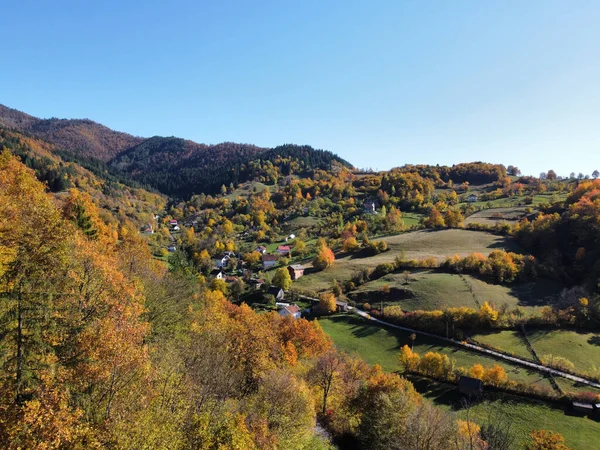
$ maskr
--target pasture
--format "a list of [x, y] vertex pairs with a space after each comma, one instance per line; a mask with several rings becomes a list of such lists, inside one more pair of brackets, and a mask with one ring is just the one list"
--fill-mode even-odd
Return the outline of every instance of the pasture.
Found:
[[493, 226], [499, 223], [505, 222], [513, 226], [518, 221], [529, 215], [531, 208], [525, 207], [514, 207], [510, 208], [496, 208], [486, 209], [476, 212], [465, 219], [465, 224], [476, 223]]
[[[409, 333], [372, 324], [359, 317], [350, 315], [337, 315], [320, 319], [319, 322], [323, 329], [333, 340], [339, 349], [360, 357], [370, 364], [380, 364], [384, 370], [392, 372], [402, 371], [398, 358], [402, 345], [410, 345]], [[550, 388], [550, 384], [546, 378], [537, 372], [513, 365], [497, 359], [450, 345], [443, 341], [417, 334], [413, 350], [422, 355], [430, 351], [445, 354], [458, 366], [469, 367], [477, 363], [481, 364], [485, 367], [490, 367], [497, 364], [503, 367], [511, 379], [525, 383], [538, 385], [545, 388]]]
[[432, 257], [441, 262], [449, 256], [456, 254], [463, 257], [475, 252], [481, 253], [486, 255], [495, 250], [503, 250], [522, 253], [522, 250], [512, 239], [483, 232], [460, 229], [445, 229], [443, 230], [421, 230], [380, 238], [388, 244], [389, 250], [371, 257], [361, 257], [354, 255], [347, 255], [337, 259], [330, 268], [317, 272], [310, 273], [298, 280], [295, 284], [299, 289], [308, 289], [316, 291], [321, 291], [330, 288], [333, 280], [344, 281], [350, 279], [354, 273], [367, 268], [372, 268], [382, 263], [391, 263], [398, 257], [402, 255], [407, 259], [423, 259]]
[[419, 309], [428, 310], [465, 306], [478, 309], [486, 300], [498, 307], [506, 304], [510, 310], [518, 307], [522, 309], [525, 315], [530, 314], [543, 305], [548, 304], [563, 287], [560, 283], [550, 280], [539, 280], [506, 286], [488, 283], [473, 276], [443, 273], [433, 270], [414, 270], [409, 273], [408, 284], [404, 273], [392, 273], [364, 284], [348, 296], [358, 302], [373, 302], [382, 300], [381, 288], [385, 285], [389, 285], [390, 293], [384, 300], [384, 305], [399, 304], [403, 310], [410, 311]]
[[541, 357], [549, 354], [566, 358], [574, 364], [576, 369], [581, 372], [585, 371], [589, 371], [594, 367], [600, 367], [600, 333], [595, 333], [579, 331], [557, 330], [528, 330], [527, 333], [528, 338], [536, 352]]
[[600, 423], [586, 417], [575, 416], [565, 412], [563, 408], [539, 401], [521, 398], [510, 394], [499, 394], [487, 393], [483, 401], [467, 404], [463, 404], [459, 395], [457, 395], [455, 386], [449, 384], [411, 378], [416, 389], [427, 399], [449, 411], [453, 411], [459, 418], [471, 420], [481, 424], [490, 423], [498, 423], [509, 424], [516, 439], [512, 449], [522, 449], [529, 437], [529, 433], [535, 429], [544, 429], [561, 433], [564, 437], [567, 445], [574, 450], [591, 450], [590, 444], [598, 441], [600, 434]]
[[[528, 438], [530, 431], [536, 429], [546, 429], [561, 433], [565, 438], [568, 445], [575, 450], [588, 450], [590, 442], [596, 442], [600, 433], [600, 423], [585, 417], [574, 416], [566, 413], [562, 407], [509, 394], [487, 392], [483, 401], [466, 405], [462, 403], [455, 386], [449, 384], [409, 377], [419, 392], [427, 399], [449, 411], [454, 411], [458, 418], [467, 419], [480, 423], [488, 423], [496, 418], [506, 419], [510, 422], [516, 438], [514, 449], [521, 449]], [[411, 343], [407, 333], [382, 327], [366, 322], [362, 319], [346, 315], [338, 315], [318, 320], [322, 327], [339, 349], [360, 357], [370, 364], [380, 364], [385, 371], [398, 372], [402, 370], [398, 360], [400, 346]], [[432, 339], [418, 335], [413, 349], [422, 355], [428, 351], [445, 353], [459, 366], [470, 366], [476, 363], [481, 363], [486, 367], [496, 364], [503, 366], [511, 379], [550, 388], [549, 382], [539, 373], [515, 366], [475, 353], [447, 346]], [[585, 391], [590, 389], [575, 386], [567, 380], [556, 378], [562, 389], [568, 392]], [[515, 348], [519, 347], [515, 337], [502, 332], [499, 342], [507, 346], [511, 342]]]

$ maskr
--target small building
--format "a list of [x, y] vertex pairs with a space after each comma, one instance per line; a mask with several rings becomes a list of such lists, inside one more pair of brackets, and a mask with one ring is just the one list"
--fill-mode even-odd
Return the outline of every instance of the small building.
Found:
[[285, 294], [284, 290], [280, 288], [275, 286], [272, 286], [268, 289], [267, 294], [272, 294], [275, 298], [276, 302], [278, 301], [280, 302], [284, 300], [285, 298]]
[[298, 264], [293, 264], [295, 265], [291, 265], [287, 268], [290, 274], [292, 280], [296, 280], [302, 276], [304, 275], [304, 270], [305, 270], [303, 266]]
[[146, 224], [141, 227], [141, 232], [145, 234], [153, 234], [154, 232], [153, 228], [151, 224]]
[[223, 279], [225, 276], [222, 271], [218, 269], [215, 269], [210, 272], [210, 274], [211, 276], [216, 279]]
[[458, 388], [460, 393], [464, 395], [471, 397], [480, 397], [483, 393], [483, 385], [482, 381], [476, 378], [464, 376], [461, 376], [458, 383]]
[[368, 200], [363, 203], [363, 212], [367, 214], [371, 214], [375, 215], [377, 214], [376, 207], [376, 202], [373, 200]]
[[168, 252], [174, 252], [176, 251], [176, 247], [175, 245], [171, 245], [167, 247]]
[[263, 269], [265, 270], [272, 267], [276, 265], [278, 259], [278, 255], [265, 254], [264, 253], [262, 257]]
[[176, 224], [173, 228], [173, 231], [180, 231], [180, 227], [177, 225]]
[[291, 317], [295, 319], [299, 319], [301, 316], [301, 311], [299, 307], [297, 305], [293, 304], [285, 307], [279, 310], [278, 312], [281, 317]]
[[478, 196], [474, 194], [470, 194], [467, 199], [468, 202], [470, 203], [477, 202], [478, 200]]
[[256, 251], [262, 254], [265, 254], [267, 251], [266, 247], [262, 245], [258, 246], [257, 246], [255, 250]]
[[173, 227], [178, 225], [178, 221], [176, 220], [172, 219], [170, 220], [169, 221], [169, 225]]
[[348, 310], [348, 304], [347, 302], [343, 302], [339, 300], [336, 300], [336, 312], [347, 312]]
[[227, 266], [230, 258], [228, 255], [219, 255], [213, 260], [216, 267], [218, 268], [222, 268]]
[[285, 238], [285, 240], [287, 243], [290, 239], [291, 240], [295, 239], [295, 235], [293, 234], [291, 234]]
[[290, 254], [290, 246], [284, 245], [280, 246], [278, 246], [277, 251], [278, 254], [282, 256], [286, 256]]
[[572, 411], [575, 413], [581, 414], [590, 415], [594, 413], [594, 405], [590, 403], [574, 402], [572, 402], [571, 407]]

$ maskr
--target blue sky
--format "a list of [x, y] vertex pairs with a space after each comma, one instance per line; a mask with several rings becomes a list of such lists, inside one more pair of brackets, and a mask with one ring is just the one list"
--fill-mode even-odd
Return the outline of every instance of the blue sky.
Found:
[[553, 169], [563, 176], [572, 171], [590, 173], [600, 164], [600, 2], [580, 0], [474, 1], [459, 0], [331, 1], [104, 1], [100, 2], [19, 0], [2, 2], [3, 63], [0, 72], [0, 102], [39, 117], [90, 118], [115, 129], [142, 136], [173, 135], [207, 143], [231, 141], [273, 146], [285, 143], [307, 144], [334, 151], [357, 166], [384, 169], [408, 163], [450, 164], [478, 160], [517, 165], [527, 174]]

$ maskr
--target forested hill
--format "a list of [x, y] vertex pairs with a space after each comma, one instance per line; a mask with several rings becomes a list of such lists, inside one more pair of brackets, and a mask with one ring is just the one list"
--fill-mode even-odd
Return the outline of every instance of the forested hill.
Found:
[[129, 134], [115, 131], [105, 126], [87, 119], [60, 119], [56, 118], [40, 119], [0, 104], [0, 124], [18, 131], [23, 132], [51, 143], [59, 149], [84, 158], [94, 158], [106, 162], [121, 152], [145, 140], [140, 137], [135, 137]]
[[[330, 170], [335, 163], [351, 168], [350, 164], [328, 151], [316, 150], [309, 146], [284, 145], [273, 149], [262, 148], [247, 144], [225, 143], [208, 146], [177, 138], [153, 137], [124, 152], [109, 164], [116, 171], [127, 174], [135, 180], [169, 195], [185, 198], [201, 193], [215, 193], [224, 185], [237, 184], [269, 171], [270, 167], [277, 167], [282, 175], [300, 174], [309, 174], [317, 169]], [[276, 178], [269, 181], [277, 182]]]
[[311, 175], [316, 169], [331, 170], [335, 164], [352, 168], [349, 163], [328, 151], [316, 150], [309, 146], [286, 145], [274, 148], [264, 148], [253, 145], [227, 142], [215, 145], [201, 144], [175, 137], [160, 137], [142, 138], [115, 131], [88, 119], [40, 119], [0, 104], [0, 126], [49, 143], [54, 152], [67, 159], [76, 161], [92, 171], [99, 169], [112, 177], [122, 180], [130, 179], [168, 195], [182, 198], [201, 193], [217, 193], [222, 187], [245, 181], [265, 171], [272, 174], [266, 176], [273, 181], [276, 176], [270, 167], [277, 167], [280, 175]]

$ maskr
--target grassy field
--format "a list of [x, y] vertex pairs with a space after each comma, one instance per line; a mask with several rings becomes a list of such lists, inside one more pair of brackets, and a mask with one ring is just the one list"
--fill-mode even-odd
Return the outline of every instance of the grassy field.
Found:
[[454, 386], [429, 380], [424, 381], [413, 378], [414, 385], [422, 395], [444, 409], [452, 411], [460, 418], [472, 420], [481, 423], [502, 421], [509, 422], [516, 439], [513, 449], [522, 449], [529, 436], [530, 431], [534, 429], [545, 429], [561, 433], [565, 438], [567, 446], [575, 450], [588, 450], [592, 449], [600, 436], [600, 423], [585, 417], [574, 416], [567, 413], [561, 408], [537, 401], [520, 398], [512, 395], [488, 393], [483, 401], [467, 405], [462, 404]]
[[[401, 346], [410, 344], [409, 333], [398, 330], [384, 328], [352, 315], [339, 315], [318, 320], [324, 330], [333, 340], [338, 348], [349, 353], [357, 355], [370, 364], [380, 364], [384, 370], [394, 372], [402, 370], [398, 358]], [[490, 367], [496, 364], [503, 366], [510, 378], [524, 383], [535, 384], [547, 388], [551, 387], [549, 382], [537, 372], [513, 365], [473, 352], [451, 346], [439, 340], [418, 335], [413, 349], [422, 355], [430, 351], [446, 354], [459, 366], [469, 367], [477, 363]]]
[[[424, 382], [415, 382], [415, 387], [427, 398], [445, 409], [455, 411], [458, 417], [465, 418], [479, 422], [484, 422], [491, 411], [510, 420], [517, 439], [514, 449], [521, 449], [532, 429], [548, 429], [563, 434], [569, 446], [576, 450], [588, 450], [590, 442], [596, 442], [600, 434], [600, 424], [592, 420], [566, 414], [562, 408], [506, 394], [499, 395], [488, 393], [485, 400], [466, 407], [461, 404], [455, 386], [428, 380]], [[370, 324], [359, 318], [338, 315], [319, 320], [321, 325], [326, 333], [331, 336], [338, 348], [360, 357], [370, 364], [380, 364], [384, 370], [395, 372], [401, 370], [398, 360], [400, 346], [409, 343], [408, 333], [387, 329]], [[447, 347], [419, 335], [415, 343], [415, 351], [421, 354], [431, 351], [441, 352], [449, 355], [458, 365], [469, 366], [477, 362], [489, 367], [497, 363], [503, 366], [512, 379], [527, 383], [534, 383], [544, 387], [549, 387], [548, 381], [537, 373], [499, 362], [494, 359], [451, 347]], [[589, 390], [575, 387], [566, 380], [559, 379], [558, 382], [565, 391]], [[514, 340], [512, 336], [504, 336], [503, 340]]]
[[477, 212], [466, 218], [465, 224], [474, 223], [486, 224], [492, 226], [500, 222], [505, 222], [511, 225], [528, 215], [527, 211], [528, 207], [512, 207], [510, 208], [499, 208], [485, 209]]
[[410, 227], [414, 226], [419, 225], [420, 221], [424, 216], [421, 214], [410, 212], [402, 212], [402, 218], [406, 227]]
[[518, 357], [522, 357], [528, 359], [533, 359], [533, 356], [526, 346], [520, 332], [511, 330], [504, 330], [495, 332], [483, 334], [478, 334], [471, 337], [477, 341], [505, 351], [513, 354]]
[[527, 335], [533, 347], [540, 357], [544, 355], [550, 354], [567, 358], [574, 364], [576, 369], [580, 371], [589, 371], [593, 366], [600, 367], [600, 333], [579, 332], [575, 331], [557, 330], [550, 331], [544, 330], [528, 330]]
[[[508, 198], [501, 198], [489, 201], [480, 201], [472, 203], [473, 206], [481, 208], [514, 208], [524, 205], [526, 196], [517, 196]], [[531, 206], [536, 206], [541, 204], [558, 202], [566, 200], [567, 194], [565, 193], [560, 194], [554, 193], [545, 193], [533, 196], [533, 202]], [[473, 191], [469, 193], [481, 194], [481, 191]]]
[[404, 273], [394, 273], [386, 275], [376, 280], [366, 283], [356, 290], [350, 293], [350, 297], [359, 302], [367, 301], [372, 302], [381, 300], [381, 295], [378, 291], [385, 285], [390, 286], [390, 294], [385, 303], [390, 304], [400, 304], [404, 310], [409, 311], [419, 309], [441, 309], [445, 307], [454, 307], [463, 306], [478, 308], [486, 301], [492, 303], [498, 307], [506, 303], [510, 309], [520, 306], [525, 314], [532, 313], [542, 305], [546, 304], [563, 288], [560, 283], [550, 280], [540, 280], [508, 286], [490, 284], [469, 275], [448, 274], [430, 270], [411, 271], [408, 284]]
[[515, 252], [522, 252], [520, 248], [512, 239], [483, 232], [455, 229], [436, 230], [438, 231], [422, 230], [382, 238], [380, 239], [387, 242], [389, 250], [375, 256], [364, 258], [352, 256], [347, 256], [337, 259], [331, 267], [323, 271], [308, 274], [300, 279], [295, 284], [299, 289], [324, 290], [329, 288], [333, 279], [344, 281], [350, 279], [353, 274], [365, 268], [373, 268], [379, 264], [392, 262], [404, 252], [405, 259], [423, 259], [429, 257], [433, 257], [440, 261], [455, 254], [466, 256], [473, 252], [488, 254], [497, 249], [502, 249]]

